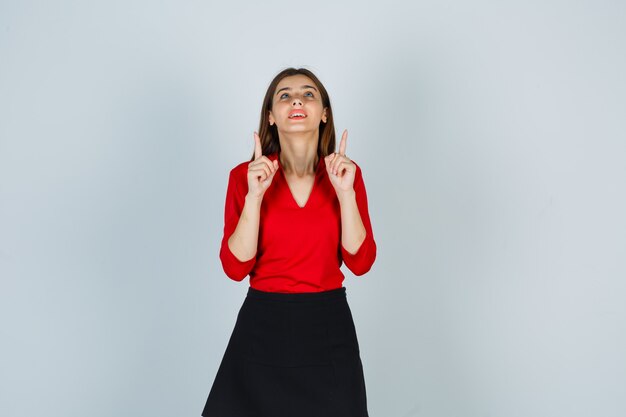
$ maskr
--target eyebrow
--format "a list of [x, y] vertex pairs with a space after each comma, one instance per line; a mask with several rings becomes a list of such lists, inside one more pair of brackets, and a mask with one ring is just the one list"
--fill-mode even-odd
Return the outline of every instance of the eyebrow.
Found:
[[[304, 85], [300, 87], [302, 88], [300, 89], [310, 88], [314, 89], [316, 92], [317, 90], [314, 86], [308, 85]], [[276, 95], [282, 91], [285, 90], [291, 90], [291, 88], [289, 87], [284, 87], [277, 91]]]

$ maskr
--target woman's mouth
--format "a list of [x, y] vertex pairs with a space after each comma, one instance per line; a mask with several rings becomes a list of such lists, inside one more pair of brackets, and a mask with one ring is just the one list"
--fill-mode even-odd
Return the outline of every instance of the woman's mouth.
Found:
[[305, 112], [301, 110], [292, 110], [289, 114], [289, 119], [296, 120], [300, 120], [306, 118], [307, 116]]

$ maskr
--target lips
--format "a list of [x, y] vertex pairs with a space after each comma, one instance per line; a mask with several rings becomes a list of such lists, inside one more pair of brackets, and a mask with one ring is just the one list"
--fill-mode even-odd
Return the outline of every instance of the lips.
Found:
[[303, 118], [307, 117], [307, 115], [305, 111], [301, 109], [293, 109], [289, 114], [289, 118]]

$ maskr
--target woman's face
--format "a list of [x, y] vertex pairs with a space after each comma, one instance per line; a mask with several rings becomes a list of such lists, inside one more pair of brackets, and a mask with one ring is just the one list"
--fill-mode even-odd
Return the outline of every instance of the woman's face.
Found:
[[[313, 131], [319, 130], [320, 121], [326, 122], [327, 116], [318, 89], [312, 80], [308, 77], [301, 74], [285, 77], [278, 83], [272, 99], [273, 103], [273, 108], [269, 113], [270, 126], [275, 123], [279, 132], [290, 133]], [[302, 113], [304, 117], [297, 115]]]

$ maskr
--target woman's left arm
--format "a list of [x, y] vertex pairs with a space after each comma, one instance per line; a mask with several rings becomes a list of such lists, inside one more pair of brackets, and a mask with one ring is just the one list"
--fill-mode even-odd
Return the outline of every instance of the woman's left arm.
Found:
[[347, 140], [347, 130], [344, 130], [340, 143], [339, 152], [331, 154], [325, 157], [326, 168], [331, 182], [336, 192], [341, 207], [341, 243], [340, 243], [342, 259], [348, 268], [357, 276], [362, 275], [369, 271], [376, 258], [376, 244], [374, 238], [368, 209], [367, 196], [361, 169], [356, 163], [345, 155]]
[[348, 252], [352, 254], [356, 253], [365, 239], [367, 233], [361, 217], [359, 209], [356, 200], [356, 193], [352, 190], [339, 198], [341, 213], [342, 237], [342, 245]]
[[347, 267], [357, 276], [363, 275], [371, 269], [376, 257], [376, 247], [369, 214], [366, 191], [360, 167], [357, 165], [354, 183], [354, 190], [338, 194], [341, 211], [341, 248], [342, 258]]

